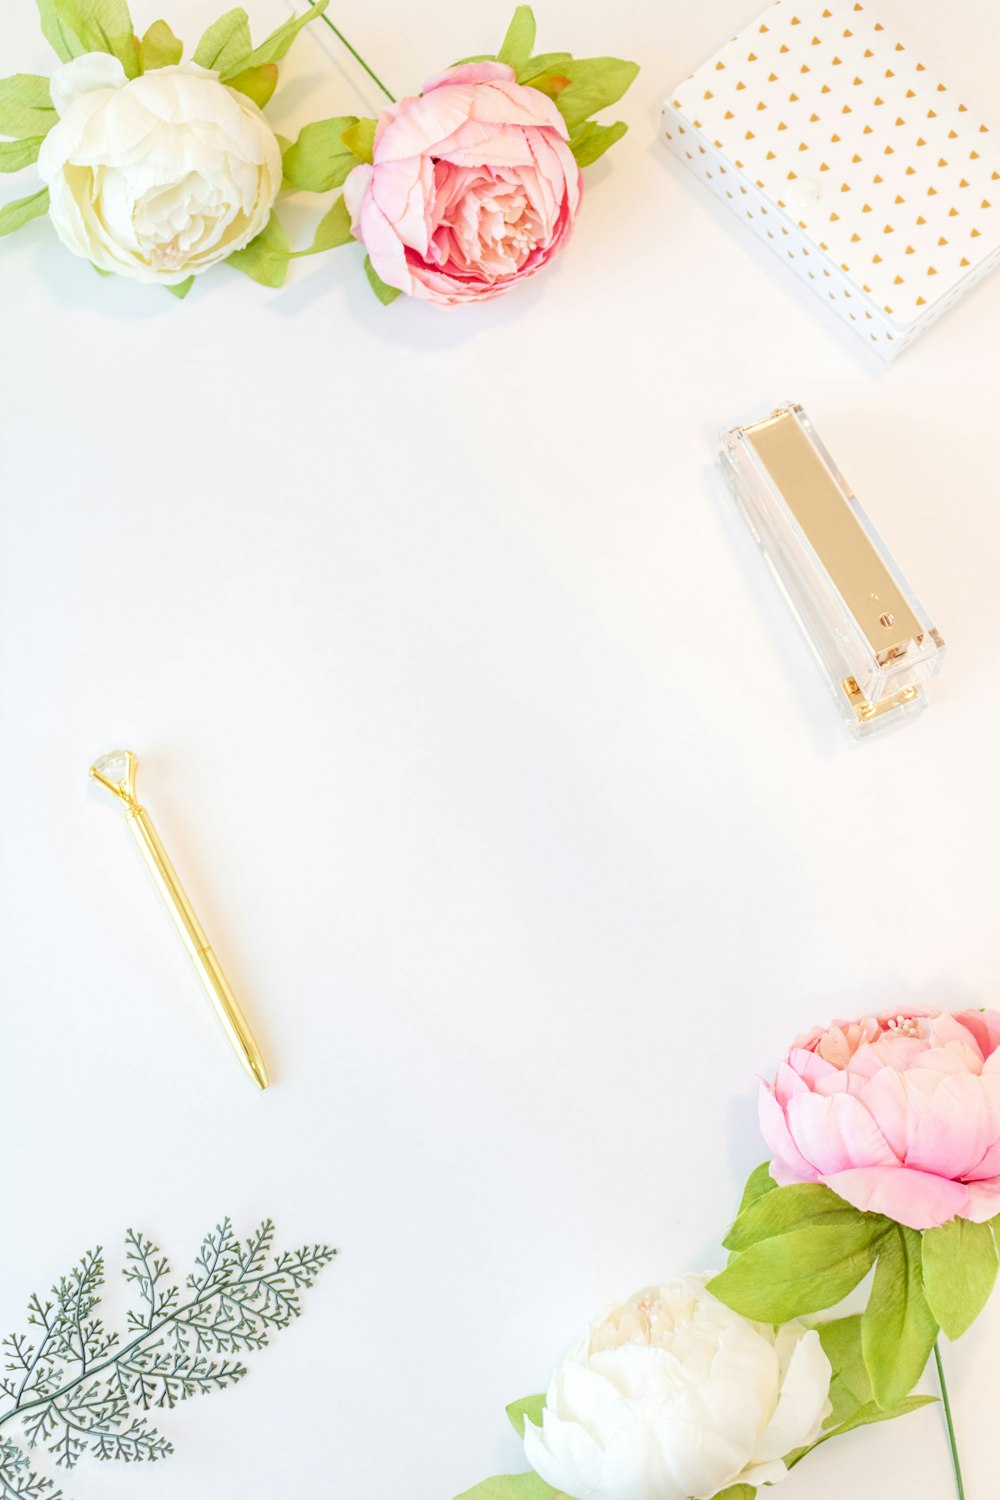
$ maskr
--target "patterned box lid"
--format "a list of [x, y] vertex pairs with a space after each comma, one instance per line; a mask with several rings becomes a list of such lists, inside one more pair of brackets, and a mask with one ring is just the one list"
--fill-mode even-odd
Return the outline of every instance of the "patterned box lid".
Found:
[[672, 104], [801, 228], [804, 234], [900, 325], [922, 318], [1000, 247], [1000, 156], [989, 129], [858, 0], [778, 0], [770, 9], [726, 45], [675, 91]]

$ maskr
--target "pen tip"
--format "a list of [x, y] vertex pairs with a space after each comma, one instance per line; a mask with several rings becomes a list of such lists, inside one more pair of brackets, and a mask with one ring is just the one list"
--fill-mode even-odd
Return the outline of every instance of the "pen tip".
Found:
[[253, 1080], [259, 1089], [263, 1091], [267, 1089], [269, 1085], [268, 1077], [262, 1061], [255, 1059], [250, 1063], [249, 1068], [250, 1073]]

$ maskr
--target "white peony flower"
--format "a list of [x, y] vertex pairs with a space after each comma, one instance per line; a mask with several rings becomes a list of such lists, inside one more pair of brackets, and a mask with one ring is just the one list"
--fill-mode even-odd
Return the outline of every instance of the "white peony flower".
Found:
[[734, 1483], [772, 1484], [786, 1477], [785, 1455], [816, 1440], [831, 1409], [828, 1397], [832, 1369], [816, 1332], [794, 1322], [775, 1330], [740, 1317], [705, 1291], [706, 1276], [689, 1275], [681, 1281], [641, 1291], [593, 1325], [576, 1352], [557, 1369], [547, 1394], [542, 1427], [526, 1423], [525, 1449], [528, 1462], [547, 1483], [574, 1500], [708, 1500]]
[[129, 81], [119, 60], [102, 52], [76, 58], [55, 70], [51, 85], [52, 101], [60, 117], [43, 144], [38, 161], [39, 174], [50, 190], [50, 217], [65, 246], [101, 269], [141, 281], [175, 285], [247, 245], [265, 226], [282, 182], [282, 160], [277, 139], [256, 103], [220, 82], [217, 74], [191, 62], [156, 69]]

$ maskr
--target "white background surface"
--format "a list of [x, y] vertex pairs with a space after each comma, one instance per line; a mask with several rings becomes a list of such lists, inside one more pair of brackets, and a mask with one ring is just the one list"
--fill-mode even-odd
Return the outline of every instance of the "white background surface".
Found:
[[[615, 1294], [713, 1262], [745, 1173], [765, 1155], [755, 1127], [754, 1072], [773, 1069], [794, 1033], [828, 1016], [907, 1001], [985, 1005], [998, 999], [997, 382], [1000, 276], [993, 276], [888, 370], [728, 215], [655, 140], [661, 93], [756, 13], [756, 0], [539, 1], [539, 46], [637, 57], [644, 70], [624, 108], [632, 133], [589, 177], [579, 230], [556, 268], [504, 302], [449, 314], [371, 298], [354, 248], [302, 265], [282, 295], [222, 269], [179, 304], [154, 290], [101, 280], [60, 248], [44, 220], [1, 246], [3, 1031], [0, 1035], [0, 1323], [19, 1328], [25, 1299], [101, 1240], [116, 1268], [129, 1223], [160, 1238], [185, 1274], [202, 1232], [227, 1211], [244, 1227], [270, 1213], [285, 1244], [325, 1237], [342, 1249], [296, 1326], [256, 1359], [243, 1387], [164, 1415], [176, 1456], [147, 1471], [83, 1464], [66, 1488], [79, 1500], [352, 1495], [364, 1500], [446, 1500], [487, 1473], [524, 1467], [502, 1406], [540, 1387], [585, 1320]], [[924, 720], [883, 741], [852, 750], [805, 647], [711, 466], [714, 429], [788, 396], [801, 399], [935, 616], [952, 649]], [[92, 757], [122, 742], [141, 754], [140, 788], [260, 1036], [275, 1086], [259, 1097], [232, 1061], [111, 802], [85, 778]], [[941, 1421], [934, 1410], [847, 1438], [798, 1470], [780, 1493], [789, 1500], [949, 1497], [951, 1483]], [[345, 0], [337, 16], [401, 94], [455, 57], [498, 45], [508, 6]], [[989, 0], [938, 7], [883, 0], [881, 8], [977, 110], [995, 119], [1000, 27]], [[949, 1355], [971, 1500], [994, 1495], [998, 1306]], [[295, 48], [272, 115], [278, 127], [377, 104], [317, 24]], [[49, 68], [30, 0], [10, 0], [0, 21], [3, 72]], [[169, 20], [190, 43], [221, 6], [177, 0]], [[283, 0], [259, 0], [251, 17], [259, 34], [288, 14]]]

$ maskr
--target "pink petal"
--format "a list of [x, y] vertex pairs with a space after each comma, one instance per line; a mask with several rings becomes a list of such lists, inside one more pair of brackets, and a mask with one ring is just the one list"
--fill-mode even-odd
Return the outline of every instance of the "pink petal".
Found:
[[429, 157], [380, 164], [375, 167], [371, 183], [371, 195], [374, 202], [403, 244], [425, 256], [429, 244], [428, 205], [434, 194], [434, 169]]
[[823, 1181], [836, 1193], [861, 1211], [879, 1213], [911, 1228], [921, 1230], [937, 1226], [965, 1212], [969, 1200], [966, 1185], [921, 1172], [898, 1166], [855, 1168], [824, 1176]]
[[823, 1175], [857, 1167], [882, 1166], [898, 1166], [897, 1159], [871, 1115], [859, 1100], [847, 1094], [824, 1097], [812, 1094], [799, 1094], [789, 1101], [786, 1114], [789, 1130], [801, 1154]]
[[808, 1086], [789, 1062], [780, 1064], [774, 1086], [774, 1094], [778, 1101], [783, 1107], [787, 1105], [791, 1098], [809, 1091]]
[[515, 70], [508, 65], [494, 61], [483, 61], [455, 66], [431, 78], [424, 83], [422, 92], [425, 96], [444, 85], [460, 83], [473, 84], [501, 81], [514, 82], [516, 77]]
[[865, 1081], [858, 1096], [859, 1100], [870, 1113], [898, 1159], [903, 1161], [909, 1140], [910, 1106], [902, 1075], [891, 1068], [883, 1068]]
[[1000, 1213], [1000, 1181], [994, 1180], [989, 1182], [975, 1182], [967, 1185], [967, 1203], [961, 1216], [977, 1223], [986, 1222]]
[[438, 88], [431, 95], [406, 99], [384, 111], [380, 117], [375, 136], [373, 155], [376, 164], [425, 154], [436, 154], [439, 143], [450, 138], [469, 119], [474, 85]]
[[817, 1080], [814, 1086], [814, 1092], [824, 1097], [836, 1094], [852, 1093], [856, 1096], [860, 1095], [866, 1081], [863, 1077], [858, 1076], [847, 1070], [836, 1071]]
[[803, 1081], [811, 1088], [822, 1078], [837, 1074], [842, 1071], [816, 1053], [800, 1047], [793, 1047], [788, 1056], [788, 1064]]
[[996, 1176], [1000, 1176], [1000, 1139], [994, 1141], [974, 1169], [964, 1175], [966, 1181], [975, 1181], [986, 1180]]
[[847, 1066], [851, 1074], [863, 1078], [870, 1078], [885, 1067], [885, 1063], [875, 1049], [875, 1045], [867, 1042], [862, 1042], [857, 1048], [849, 1060]]
[[[906, 1165], [946, 1177], [961, 1178], [975, 1169], [1000, 1133], [1000, 1077], [982, 1078], [968, 1073], [933, 1075], [921, 1069], [907, 1074], [904, 1081], [910, 1105], [909, 1142], [905, 1158]], [[929, 1079], [934, 1081], [933, 1088], [919, 1087]]]
[[361, 203], [355, 234], [365, 246], [373, 267], [383, 282], [412, 294], [413, 290], [404, 247], [393, 226], [385, 217], [374, 201], [369, 191]]
[[370, 186], [374, 168], [368, 164], [360, 164], [349, 173], [345, 181], [343, 191], [344, 202], [351, 218], [352, 233], [359, 238], [360, 214], [363, 203]]
[[563, 139], [568, 138], [568, 129], [554, 101], [539, 90], [512, 82], [502, 81], [476, 89], [470, 118], [526, 127], [542, 127], [552, 129]]
[[782, 1172], [785, 1180], [816, 1181], [818, 1173], [803, 1157], [797, 1148], [788, 1129], [783, 1109], [768, 1087], [762, 1084], [759, 1093], [758, 1105], [760, 1129], [774, 1159], [772, 1166], [772, 1176], [779, 1182], [778, 1171]]
[[969, 1010], [957, 1014], [955, 1018], [971, 1033], [984, 1059], [990, 1057], [1000, 1045], [1000, 1012], [993, 1010]]
[[962, 1035], [942, 1041], [927, 1048], [909, 1064], [915, 1069], [954, 1074], [963, 1073], [977, 1075], [983, 1070], [983, 1062], [978, 1048], [970, 1034], [961, 1027]]
[[474, 167], [524, 167], [533, 165], [534, 161], [528, 135], [537, 133], [535, 127], [504, 126], [491, 122], [465, 118], [452, 133], [442, 138], [434, 147], [434, 156], [444, 158], [456, 165]]
[[[499, 135], [514, 150], [511, 137], [527, 129], [547, 129], [564, 141], [568, 136], [566, 125], [552, 100], [537, 90], [516, 84], [512, 79], [473, 81], [444, 76], [424, 96], [408, 98], [384, 110], [375, 134], [374, 155], [375, 163], [426, 153], [441, 155], [444, 144], [452, 141], [463, 126], [486, 127], [486, 140]], [[494, 148], [494, 160], [503, 161], [498, 148]], [[480, 164], [487, 158], [479, 157], [474, 164]]]
[[959, 1041], [968, 1047], [970, 1029], [965, 1023], [960, 1015], [944, 1012], [927, 1020], [926, 1033], [933, 1049], [953, 1041]]

